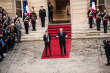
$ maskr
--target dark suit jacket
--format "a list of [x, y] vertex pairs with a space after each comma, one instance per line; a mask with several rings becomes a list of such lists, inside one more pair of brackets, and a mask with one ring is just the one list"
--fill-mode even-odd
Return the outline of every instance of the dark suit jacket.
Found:
[[41, 10], [40, 8], [39, 13], [39, 17], [42, 17], [40, 18], [45, 17], [46, 17], [46, 10], [45, 9]]
[[48, 33], [49, 41], [48, 40], [47, 36], [46, 38], [46, 33], [43, 37], [43, 39], [45, 43], [46, 45], [46, 43], [50, 43], [51, 41], [51, 37]]
[[64, 34], [62, 36], [60, 32], [58, 34], [59, 38], [59, 42], [65, 42], [65, 38], [66, 34], [65, 32], [61, 32]]

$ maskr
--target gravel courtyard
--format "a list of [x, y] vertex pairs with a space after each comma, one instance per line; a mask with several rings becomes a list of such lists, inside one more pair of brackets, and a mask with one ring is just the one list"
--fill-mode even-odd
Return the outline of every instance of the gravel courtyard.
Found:
[[41, 56], [43, 51], [44, 45], [43, 41], [37, 41], [23, 42], [19, 44], [16, 44], [16, 45], [15, 49], [7, 54], [6, 57], [3, 62], [0, 63], [0, 73], [110, 73], [110, 68], [109, 66], [105, 66], [106, 62], [105, 54], [104, 53], [102, 39], [101, 40], [97, 39], [78, 39], [76, 40], [72, 40], [71, 50], [70, 57], [70, 58], [52, 59], [43, 59], [42, 61]]

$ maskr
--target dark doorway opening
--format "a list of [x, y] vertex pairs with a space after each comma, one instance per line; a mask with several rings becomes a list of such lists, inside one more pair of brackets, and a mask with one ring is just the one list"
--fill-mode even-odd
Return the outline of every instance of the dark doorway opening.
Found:
[[70, 0], [48, 0], [48, 4], [49, 2], [53, 7], [53, 23], [70, 23]]

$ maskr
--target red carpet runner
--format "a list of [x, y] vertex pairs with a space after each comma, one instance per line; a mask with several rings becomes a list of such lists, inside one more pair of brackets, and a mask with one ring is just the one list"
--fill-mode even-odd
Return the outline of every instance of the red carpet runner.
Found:
[[[45, 59], [56, 58], [69, 58], [70, 54], [71, 42], [71, 25], [69, 24], [66, 25], [66, 24], [62, 25], [49, 25], [48, 27], [48, 31], [51, 36], [51, 40], [52, 38], [51, 43], [51, 48], [52, 56], [50, 56], [46, 57], [45, 54], [45, 47], [41, 58], [41, 59]], [[63, 28], [63, 30], [68, 36], [66, 39], [66, 49], [67, 55], [65, 56], [61, 56], [60, 51], [59, 41], [57, 37], [56, 39], [56, 35], [58, 34], [59, 30], [59, 28]], [[49, 52], [48, 50], [48, 54], [49, 56]]]

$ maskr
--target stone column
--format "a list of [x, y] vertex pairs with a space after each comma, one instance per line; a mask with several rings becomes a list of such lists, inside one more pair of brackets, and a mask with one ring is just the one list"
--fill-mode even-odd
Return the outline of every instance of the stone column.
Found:
[[110, 0], [107, 0], [106, 4], [107, 2], [107, 10], [110, 16]]
[[88, 0], [70, 0], [71, 12], [71, 19], [72, 29], [72, 33], [79, 31], [81, 31], [87, 29], [88, 29], [89, 25], [88, 24], [88, 19], [87, 15], [88, 5]]
[[37, 12], [38, 19], [37, 23], [37, 27], [41, 27], [41, 22], [39, 16], [39, 12], [40, 6], [44, 6], [44, 8], [45, 8], [47, 13], [46, 14], [46, 29], [48, 26], [48, 11], [47, 0], [28, 0], [29, 8], [31, 12], [31, 7], [34, 6], [35, 8], [36, 14]]

